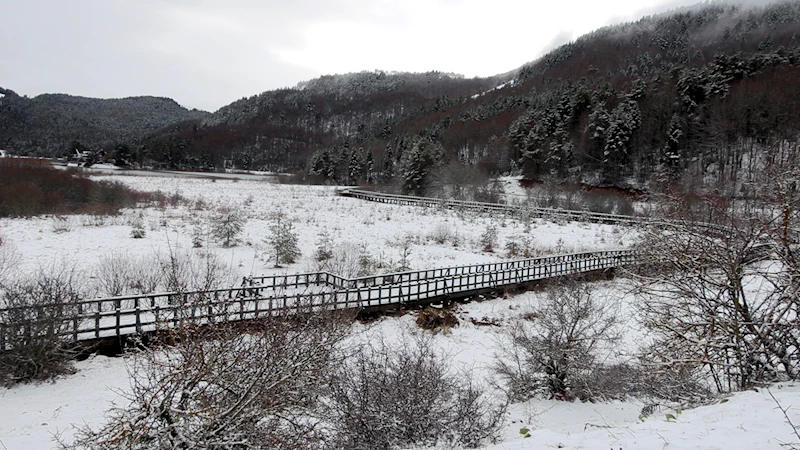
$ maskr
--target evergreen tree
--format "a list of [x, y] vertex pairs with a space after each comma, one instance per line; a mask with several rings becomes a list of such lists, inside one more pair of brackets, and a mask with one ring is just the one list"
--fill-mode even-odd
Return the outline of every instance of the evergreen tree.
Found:
[[293, 231], [292, 224], [284, 220], [279, 219], [275, 224], [270, 227], [270, 234], [265, 241], [270, 248], [275, 261], [276, 268], [283, 264], [289, 264], [294, 263], [301, 254], [298, 244], [298, 234]]
[[419, 195], [425, 195], [430, 181], [429, 176], [433, 168], [442, 161], [443, 150], [441, 144], [428, 142], [424, 139], [419, 139], [406, 153], [403, 164], [402, 177], [402, 190], [404, 194]]

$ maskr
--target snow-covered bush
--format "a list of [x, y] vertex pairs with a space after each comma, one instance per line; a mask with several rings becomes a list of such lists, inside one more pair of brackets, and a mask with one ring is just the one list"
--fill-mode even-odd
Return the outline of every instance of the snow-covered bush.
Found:
[[434, 227], [429, 234], [428, 237], [437, 244], [441, 245], [451, 240], [454, 234], [452, 228], [449, 224], [445, 222], [441, 222], [434, 226]]
[[[800, 240], [800, 212], [795, 185], [796, 179], [786, 181], [786, 191], [774, 197], [793, 200], [775, 204], [766, 210], [762, 201], [730, 201], [725, 205], [709, 202], [700, 207], [683, 208], [677, 217], [684, 220], [678, 228], [650, 227], [644, 230], [640, 248], [642, 265], [637, 268], [637, 278], [641, 282], [640, 299], [642, 322], [652, 337], [651, 345], [643, 349], [643, 357], [655, 371], [675, 371], [677, 365], [683, 373], [703, 378], [718, 392], [747, 389], [757, 384], [785, 379], [797, 379], [800, 374], [800, 321], [798, 317], [798, 272], [797, 244]], [[695, 210], [702, 211], [703, 217], [694, 216]]]
[[498, 243], [498, 235], [497, 228], [493, 224], [489, 224], [479, 238], [479, 243], [481, 247], [484, 252], [493, 252]]
[[618, 306], [608, 298], [601, 297], [595, 290], [592, 284], [569, 278], [550, 287], [541, 302], [526, 313], [508, 328], [502, 341], [495, 363], [495, 370], [504, 382], [511, 398], [521, 400], [540, 394], [559, 399], [588, 398], [602, 397], [603, 393], [591, 383], [595, 372], [602, 369], [597, 360], [601, 351], [610, 351], [619, 338]]
[[321, 263], [322, 262], [330, 260], [333, 256], [333, 252], [334, 244], [333, 240], [329, 233], [324, 229], [320, 234], [318, 239], [316, 243], [317, 247], [314, 252], [314, 260]]
[[108, 414], [108, 422], [99, 429], [84, 427], [77, 430], [74, 441], [63, 446], [70, 449], [134, 449], [145, 450], [174, 449], [319, 448], [323, 430], [319, 425], [319, 403], [324, 387], [322, 380], [339, 354], [336, 347], [349, 335], [353, 317], [345, 313], [312, 313], [310, 308], [302, 314], [284, 314], [248, 324], [247, 328], [225, 324], [208, 327], [177, 330], [183, 338], [178, 345], [152, 348], [130, 360], [132, 387], [125, 395], [129, 403], [113, 407]]
[[541, 248], [537, 246], [533, 238], [526, 234], [510, 236], [505, 245], [506, 256], [509, 258], [530, 258], [544, 254], [546, 249]]
[[349, 278], [372, 275], [383, 269], [393, 269], [392, 262], [384, 260], [381, 255], [375, 256], [371, 253], [369, 247], [366, 242], [354, 243], [356, 242], [343, 242], [336, 244], [331, 243], [325, 249], [328, 253], [326, 259], [319, 260], [320, 252], [323, 247], [318, 247], [315, 258], [316, 260], [312, 266], [311, 270], [328, 272]]
[[451, 360], [436, 351], [430, 337], [417, 332], [414, 336], [406, 336], [400, 345], [390, 345], [382, 338], [362, 346], [331, 376], [327, 418], [334, 429], [332, 448], [362, 449], [424, 447], [440, 444], [455, 447], [476, 447], [495, 436], [505, 412], [505, 404], [492, 404], [486, 394], [469, 373], [461, 374], [454, 371]]
[[4, 348], [0, 353], [0, 385], [11, 385], [22, 382], [47, 380], [66, 374], [74, 372], [73, 363], [74, 353], [68, 341], [69, 324], [64, 321], [78, 313], [77, 301], [82, 297], [79, 288], [81, 284], [80, 277], [74, 269], [64, 264], [54, 264], [50, 267], [40, 269], [38, 275], [30, 278], [10, 280], [0, 285], [0, 333], [4, 339]]
[[0, 234], [0, 286], [2, 286], [4, 280], [17, 265], [20, 259], [20, 256], [16, 249], [16, 246], [11, 242], [4, 239]]
[[196, 222], [192, 225], [191, 236], [192, 248], [201, 248], [206, 240], [206, 234], [200, 222]]
[[146, 235], [146, 230], [143, 224], [140, 220], [136, 220], [132, 225], [131, 233], [130, 234], [132, 238], [137, 239], [143, 239]]

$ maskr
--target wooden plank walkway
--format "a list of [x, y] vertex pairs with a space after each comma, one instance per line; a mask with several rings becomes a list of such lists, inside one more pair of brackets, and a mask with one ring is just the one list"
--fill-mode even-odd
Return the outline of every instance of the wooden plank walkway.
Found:
[[337, 195], [381, 203], [409, 206], [429, 207], [476, 212], [498, 213], [517, 218], [526, 216], [534, 218], [610, 224], [619, 225], [638, 225], [659, 226], [665, 228], [701, 228], [706, 232], [721, 236], [730, 235], [734, 230], [730, 227], [721, 225], [699, 222], [689, 222], [681, 220], [602, 213], [587, 211], [561, 209], [479, 202], [453, 200], [382, 193], [360, 189], [344, 189], [339, 191]]
[[[354, 309], [367, 312], [382, 311], [463, 298], [482, 293], [520, 286], [549, 278], [613, 269], [634, 263], [635, 253], [631, 250], [613, 250], [541, 257], [494, 263], [468, 265], [379, 275], [349, 279], [327, 272], [245, 278], [243, 287], [205, 291], [161, 293], [81, 300], [75, 303], [45, 305], [30, 309], [31, 316], [47, 316], [47, 309], [62, 310], [64, 319], [54, 332], [72, 341], [96, 340], [149, 332], [161, 327], [178, 327], [189, 323], [196, 324], [257, 319], [283, 312], [312, 308], [329, 309]], [[24, 324], [16, 327], [0, 321], [0, 350], [6, 349], [31, 332]], [[0, 318], [19, 311], [0, 308]]]
[[642, 223], [649, 219], [643, 217], [583, 211], [548, 208], [468, 201], [464, 201], [390, 194], [359, 189], [345, 189], [337, 192], [341, 196], [351, 197], [363, 200], [390, 204], [453, 209], [476, 212], [500, 213], [517, 217], [524, 214], [539, 218], [562, 219], [570, 221], [592, 222], [599, 223], [627, 225]]

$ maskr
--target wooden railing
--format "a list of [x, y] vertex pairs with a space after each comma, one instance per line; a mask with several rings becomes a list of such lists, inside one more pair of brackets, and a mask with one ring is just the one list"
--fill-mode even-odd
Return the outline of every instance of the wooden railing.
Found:
[[[0, 319], [22, 312], [27, 313], [27, 317], [62, 317], [59, 323], [51, 324], [48, 331], [75, 341], [108, 338], [153, 331], [158, 327], [179, 327], [183, 324], [255, 319], [283, 312], [312, 308], [339, 309], [383, 310], [464, 297], [554, 277], [616, 268], [634, 263], [635, 253], [630, 250], [614, 250], [542, 257], [494, 263], [468, 265], [355, 278], [349, 279], [327, 272], [247, 278], [239, 288], [179, 293], [175, 292], [81, 300], [65, 304], [52, 304], [29, 307], [24, 311], [19, 308], [0, 308]], [[0, 320], [0, 350], [8, 349], [40, 328], [29, 322]]]
[[528, 214], [532, 217], [557, 218], [573, 221], [591, 222], [613, 224], [636, 224], [648, 219], [641, 217], [593, 212], [528, 206], [521, 206], [504, 204], [431, 198], [382, 193], [358, 189], [345, 189], [339, 191], [339, 195], [370, 201], [389, 204], [444, 208], [478, 212], [500, 213], [518, 216], [522, 214]]
[[477, 212], [499, 213], [514, 217], [521, 217], [526, 215], [529, 217], [573, 221], [625, 225], [646, 224], [644, 225], [677, 228], [698, 228], [717, 235], [729, 235], [734, 231], [731, 227], [717, 224], [662, 218], [658, 217], [636, 216], [602, 213], [586, 211], [536, 207], [528, 205], [521, 206], [496, 203], [492, 203], [443, 199], [392, 194], [356, 189], [344, 189], [337, 192], [339, 196], [351, 197], [363, 200], [389, 204], [426, 207], [432, 207]]

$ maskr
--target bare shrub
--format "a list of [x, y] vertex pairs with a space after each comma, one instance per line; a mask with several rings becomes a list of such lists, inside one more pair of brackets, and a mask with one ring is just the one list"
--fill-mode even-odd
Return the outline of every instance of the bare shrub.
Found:
[[77, 429], [74, 442], [61, 446], [70, 449], [230, 449], [263, 448], [290, 449], [319, 448], [324, 430], [319, 419], [319, 400], [324, 393], [323, 379], [338, 357], [337, 346], [349, 333], [353, 316], [340, 313], [312, 313], [308, 310], [303, 313], [280, 315], [252, 324], [243, 329], [227, 324], [207, 328], [179, 330], [186, 338], [174, 347], [159, 347], [131, 357], [130, 372], [133, 387], [125, 396], [130, 404], [112, 408], [108, 413], [108, 422], [99, 429], [85, 427]]
[[643, 348], [639, 355], [640, 377], [636, 387], [638, 396], [668, 401], [685, 405], [700, 404], [712, 396], [713, 392], [709, 389], [705, 374], [701, 367], [694, 361], [688, 360], [681, 360], [684, 356], [679, 348], [669, 349], [657, 343]]
[[110, 296], [117, 296], [128, 293], [128, 290], [132, 283], [133, 273], [132, 275], [133, 263], [129, 255], [117, 252], [111, 252], [110, 254], [101, 257], [99, 262], [94, 268], [93, 273], [94, 277], [103, 295]]
[[614, 210], [613, 212], [616, 214], [628, 216], [633, 216], [637, 215], [634, 205], [633, 201], [628, 197], [624, 196], [620, 196], [616, 198]]
[[606, 192], [599, 190], [593, 190], [584, 194], [584, 199], [587, 210], [594, 212], [610, 214], [614, 212], [614, 199], [612, 195]]
[[87, 213], [94, 214], [117, 214], [121, 208], [135, 205], [137, 200], [142, 194], [124, 187], [121, 183], [104, 181], [96, 182], [79, 172], [60, 170], [52, 166], [46, 161], [27, 158], [1, 158], [0, 163], [0, 216], [30, 216], [40, 214]]
[[487, 183], [477, 186], [473, 194], [473, 199], [478, 202], [497, 203], [503, 203], [504, 201], [505, 191], [503, 185], [498, 179], [493, 179]]
[[162, 273], [162, 282], [167, 290], [173, 292], [202, 291], [221, 288], [226, 286], [230, 286], [232, 281], [238, 279], [238, 272], [233, 274], [233, 268], [226, 265], [219, 256], [211, 252], [187, 251], [170, 247], [167, 252], [158, 253], [156, 257]]
[[162, 283], [164, 276], [157, 257], [147, 256], [139, 256], [132, 259], [129, 271], [130, 279], [130, 288], [134, 293], [143, 294], [151, 293], [155, 292]]
[[599, 367], [597, 359], [602, 350], [608, 351], [619, 338], [620, 333], [617, 316], [617, 305], [609, 299], [599, 296], [592, 285], [575, 279], [567, 279], [549, 287], [544, 299], [509, 328], [502, 340], [495, 364], [495, 370], [504, 381], [511, 399], [523, 400], [538, 394], [546, 394], [552, 398], [569, 400], [575, 398], [589, 399], [603, 396], [598, 386], [592, 386], [592, 375]]
[[52, 218], [52, 231], [55, 233], [63, 233], [72, 231], [73, 227], [73, 222], [71, 218], [65, 216], [55, 215]]
[[427, 330], [447, 330], [458, 325], [459, 321], [451, 309], [436, 308], [430, 307], [426, 307], [417, 313], [416, 324], [421, 328]]
[[5, 239], [0, 234], [0, 287], [6, 278], [17, 266], [21, 258], [17, 250], [15, 245], [11, 242]]
[[334, 432], [330, 448], [367, 449], [431, 446], [439, 444], [467, 447], [475, 447], [495, 437], [505, 412], [505, 404], [491, 404], [483, 390], [469, 373], [457, 374], [452, 370], [450, 359], [436, 352], [430, 337], [420, 334], [404, 338], [402, 345], [389, 345], [383, 339], [359, 347], [355, 354], [331, 375], [328, 405], [328, 416]]
[[433, 241], [438, 244], [442, 245], [449, 241], [453, 238], [454, 233], [451, 227], [448, 223], [442, 222], [434, 226], [433, 230], [429, 233], [428, 237]]
[[0, 352], [0, 385], [10, 385], [23, 382], [48, 380], [66, 374], [73, 373], [73, 353], [65, 335], [70, 331], [69, 324], [64, 320], [78, 313], [76, 303], [80, 298], [80, 278], [73, 268], [55, 264], [50, 267], [40, 269], [38, 275], [30, 278], [13, 280], [0, 286], [2, 297], [0, 301], [0, 335], [2, 348]]

